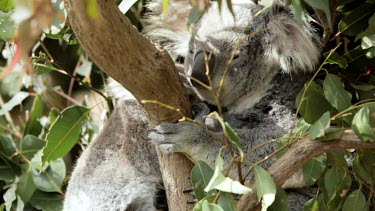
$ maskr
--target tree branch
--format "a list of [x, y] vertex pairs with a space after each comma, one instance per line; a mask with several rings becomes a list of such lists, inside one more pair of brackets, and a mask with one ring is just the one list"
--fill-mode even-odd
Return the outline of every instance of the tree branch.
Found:
[[[365, 142], [359, 139], [352, 130], [345, 130], [340, 140], [328, 141], [318, 141], [312, 140], [307, 138], [299, 141], [291, 146], [291, 147], [283, 156], [276, 160], [268, 170], [268, 172], [272, 175], [277, 186], [281, 186], [288, 179], [309, 160], [315, 157], [329, 152], [350, 149], [358, 149], [375, 148], [375, 142]], [[239, 210], [256, 210], [255, 207], [259, 207], [259, 203], [257, 197], [255, 189], [255, 185], [251, 185], [254, 191], [253, 193], [247, 195], [243, 195], [238, 202], [238, 206]]]
[[[181, 110], [186, 116], [190, 116], [190, 106], [186, 92], [179, 77], [174, 64], [172, 60], [167, 52], [157, 47], [147, 38], [139, 33], [136, 28], [132, 26], [129, 20], [119, 11], [117, 6], [113, 0], [97, 0], [98, 10], [100, 17], [95, 19], [88, 16], [86, 0], [65, 0], [70, 24], [82, 47], [88, 55], [95, 63], [98, 67], [120, 83], [134, 95], [138, 101], [145, 100], [155, 100], [172, 106]], [[161, 170], [169, 204], [169, 210], [190, 210], [191, 206], [187, 204], [188, 197], [181, 192], [183, 188], [190, 186], [190, 182], [185, 175], [189, 175], [192, 164], [185, 156], [179, 154], [165, 155], [158, 153]], [[177, 113], [160, 106], [152, 104], [147, 104], [142, 106], [147, 112], [151, 122], [154, 125], [164, 121], [171, 122], [177, 121], [180, 117]]]

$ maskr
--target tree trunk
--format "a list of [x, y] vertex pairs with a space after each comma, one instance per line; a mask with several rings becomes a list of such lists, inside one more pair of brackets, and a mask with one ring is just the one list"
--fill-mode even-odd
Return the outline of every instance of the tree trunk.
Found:
[[[93, 18], [88, 15], [86, 1], [84, 0], [65, 0], [70, 24], [81, 46], [98, 67], [120, 83], [133, 94], [138, 101], [145, 100], [154, 100], [180, 109], [183, 114], [190, 117], [190, 106], [186, 92], [176, 70], [174, 63], [167, 52], [154, 45], [149, 39], [139, 33], [126, 17], [121, 13], [113, 0], [97, 0], [99, 18]], [[190, 183], [187, 177], [192, 167], [192, 163], [184, 156], [180, 154], [164, 155], [158, 152], [161, 170], [169, 204], [169, 210], [191, 210], [192, 206], [187, 204], [188, 196], [182, 193], [183, 188], [189, 187]], [[181, 116], [176, 112], [154, 104], [145, 104], [143, 106], [147, 113], [152, 124], [155, 125], [161, 122], [176, 122]]]

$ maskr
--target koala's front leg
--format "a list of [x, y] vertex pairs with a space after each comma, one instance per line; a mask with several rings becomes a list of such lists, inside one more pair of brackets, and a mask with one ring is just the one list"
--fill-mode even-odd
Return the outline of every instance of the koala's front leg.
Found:
[[181, 122], [179, 123], [163, 123], [157, 126], [157, 127], [150, 131], [149, 136], [150, 140], [155, 144], [159, 146], [160, 150], [164, 153], [182, 152], [186, 154], [191, 157], [194, 161], [203, 160], [209, 164], [213, 164], [215, 158], [221, 146], [220, 142], [212, 137], [207, 131], [195, 124], [190, 122]]

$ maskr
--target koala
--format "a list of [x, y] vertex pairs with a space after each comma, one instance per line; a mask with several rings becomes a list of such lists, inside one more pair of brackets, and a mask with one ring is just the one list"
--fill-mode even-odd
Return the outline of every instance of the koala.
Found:
[[[165, 47], [170, 53], [185, 58], [184, 73], [187, 77], [187, 87], [191, 90], [195, 120], [205, 126], [219, 137], [224, 137], [219, 125], [213, 118], [204, 118], [215, 108], [220, 106], [225, 120], [235, 129], [241, 140], [242, 147], [245, 152], [265, 141], [280, 137], [290, 130], [295, 112], [294, 99], [308, 77], [304, 73], [314, 70], [320, 54], [320, 43], [312, 27], [306, 22], [299, 24], [288, 6], [278, 3], [266, 9], [250, 1], [242, 2], [233, 1], [233, 15], [225, 4], [220, 10], [217, 2], [211, 2], [209, 8], [192, 28], [192, 34], [186, 30], [188, 11], [188, 1], [171, 2], [168, 12], [164, 14], [159, 0], [148, 4], [149, 10], [160, 15], [146, 18], [145, 33]], [[161, 175], [154, 146], [159, 147], [163, 153], [183, 152], [195, 161], [202, 160], [212, 166], [222, 145], [205, 130], [190, 122], [164, 123], [150, 129], [146, 115], [136, 100], [121, 97], [117, 106], [103, 132], [91, 143], [78, 160], [67, 189], [64, 204], [64, 211], [79, 210], [158, 210], [158, 195], [161, 188]], [[248, 158], [250, 162], [256, 162], [273, 152], [278, 147], [274, 144], [269, 144], [253, 152]], [[301, 210], [306, 197], [291, 203], [291, 210]], [[230, 154], [225, 149], [221, 154], [227, 162], [230, 158]], [[229, 176], [236, 178], [235, 169]], [[268, 167], [272, 161], [267, 161], [263, 167]], [[207, 78], [206, 65], [209, 69]], [[207, 90], [207, 85], [213, 89]]]

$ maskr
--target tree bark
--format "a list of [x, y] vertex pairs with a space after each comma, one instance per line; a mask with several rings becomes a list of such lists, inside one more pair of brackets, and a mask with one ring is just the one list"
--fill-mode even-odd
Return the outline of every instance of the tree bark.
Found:
[[[268, 170], [268, 172], [272, 175], [277, 186], [282, 186], [287, 179], [289, 178], [308, 161], [313, 158], [328, 152], [344, 150], [349, 149], [358, 149], [375, 148], [375, 142], [365, 142], [360, 140], [355, 134], [352, 130], [345, 130], [340, 140], [328, 141], [318, 141], [312, 140], [307, 138], [299, 141], [291, 146], [291, 147], [283, 156], [276, 160]], [[250, 194], [244, 195], [241, 197], [238, 203], [238, 209], [242, 211], [243, 210], [258, 210], [254, 208], [260, 205], [256, 194], [255, 185], [251, 186], [254, 191]]]
[[[139, 33], [126, 17], [121, 13], [113, 0], [97, 0], [99, 18], [93, 18], [88, 15], [86, 1], [84, 0], [65, 0], [70, 24], [80, 44], [87, 54], [95, 63], [98, 67], [120, 83], [133, 94], [138, 101], [145, 100], [155, 100], [160, 102], [180, 109], [186, 116], [190, 116], [190, 106], [186, 91], [182, 84], [175, 67], [174, 63], [167, 52], [154, 45], [149, 39]], [[163, 180], [167, 195], [169, 206], [169, 210], [191, 210], [192, 206], [187, 204], [188, 196], [182, 193], [183, 188], [189, 187], [190, 183], [187, 177], [192, 167], [192, 163], [184, 156], [180, 154], [163, 155], [158, 153]], [[155, 125], [161, 122], [176, 122], [181, 116], [177, 113], [155, 104], [145, 104], [144, 107], [149, 117], [151, 124]]]

